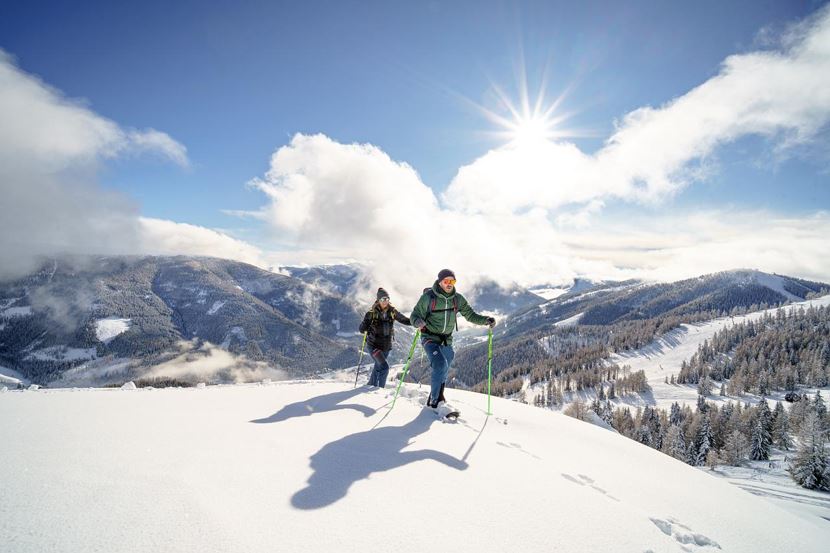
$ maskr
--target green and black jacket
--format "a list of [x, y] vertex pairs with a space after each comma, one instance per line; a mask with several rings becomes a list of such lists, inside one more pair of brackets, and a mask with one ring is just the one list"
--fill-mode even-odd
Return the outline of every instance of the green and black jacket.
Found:
[[418, 327], [425, 323], [425, 327], [421, 332], [423, 337], [448, 345], [452, 345], [452, 333], [456, 329], [458, 313], [473, 324], [486, 325], [488, 321], [487, 317], [475, 312], [464, 297], [454, 289], [449, 295], [441, 288], [436, 280], [431, 288], [426, 289], [411, 312], [410, 319], [413, 326]]

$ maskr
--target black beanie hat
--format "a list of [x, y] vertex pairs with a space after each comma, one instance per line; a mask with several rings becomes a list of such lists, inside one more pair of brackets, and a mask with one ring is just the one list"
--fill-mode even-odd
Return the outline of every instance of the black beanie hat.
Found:
[[450, 277], [454, 279], [456, 278], [454, 273], [452, 270], [448, 269], [442, 269], [438, 274], [438, 280], [440, 281], [444, 279], [445, 278]]
[[379, 300], [384, 297], [388, 298], [390, 296], [389, 295], [385, 289], [381, 287], [379, 287], [377, 291], [376, 299]]

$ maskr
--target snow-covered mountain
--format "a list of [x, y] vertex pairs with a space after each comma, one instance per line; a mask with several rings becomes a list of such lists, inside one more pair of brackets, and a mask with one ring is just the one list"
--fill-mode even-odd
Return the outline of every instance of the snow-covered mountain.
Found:
[[[551, 300], [518, 312], [496, 327], [496, 351], [492, 368], [496, 374], [522, 364], [526, 366], [545, 360], [555, 363], [555, 353], [545, 346], [544, 340], [558, 329], [579, 326], [581, 335], [570, 340], [584, 346], [593, 343], [602, 345], [603, 351], [607, 346], [625, 348], [629, 346], [621, 336], [630, 335], [634, 342], [642, 329], [652, 328], [651, 333], [660, 325], [672, 320], [685, 321], [711, 320], [738, 310], [753, 311], [772, 306], [783, 305], [830, 292], [830, 285], [750, 270], [737, 270], [713, 274], [671, 283], [646, 284], [640, 281], [603, 282], [586, 289], [578, 287]], [[458, 385], [473, 386], [484, 378], [481, 368], [486, 366], [487, 347], [482, 344], [459, 352], [454, 363]], [[616, 335], [616, 343], [608, 337]]]
[[0, 393], [0, 464], [3, 468], [0, 498], [0, 528], [4, 551], [31, 553], [90, 551], [149, 552], [369, 552], [434, 550], [464, 552], [544, 551], [691, 552], [827, 551], [830, 529], [826, 519], [791, 511], [608, 430], [549, 411], [493, 397], [492, 416], [486, 416], [487, 396], [453, 390], [447, 395], [463, 412], [458, 423], [443, 423], [419, 405], [427, 391], [409, 384], [390, 411], [393, 388], [372, 391], [333, 381], [292, 381], [267, 384], [155, 390], [43, 390]]
[[[288, 276], [268, 272], [243, 263], [209, 258], [179, 257], [105, 257], [51, 261], [39, 272], [24, 279], [0, 284], [0, 363], [43, 385], [62, 378], [68, 372], [96, 374], [91, 383], [121, 382], [139, 377], [148, 366], [171, 361], [189, 352], [208, 356], [214, 347], [244, 359], [239, 362], [265, 364], [296, 375], [302, 366], [333, 367], [350, 365], [352, 353], [339, 335], [353, 336], [361, 315], [340, 296]], [[231, 361], [217, 373], [232, 369]], [[88, 371], [75, 370], [86, 363]], [[127, 367], [123, 360], [137, 361]]]
[[[340, 295], [347, 295], [351, 293], [362, 284], [367, 272], [366, 267], [359, 264], [335, 264], [304, 267], [283, 266], [278, 270], [294, 278]], [[369, 287], [368, 282], [364, 287]]]
[[486, 280], [475, 283], [468, 292], [465, 292], [465, 296], [476, 308], [480, 312], [488, 312], [503, 316], [512, 314], [518, 311], [545, 303], [545, 298], [515, 284], [510, 286], [502, 286], [495, 282]]

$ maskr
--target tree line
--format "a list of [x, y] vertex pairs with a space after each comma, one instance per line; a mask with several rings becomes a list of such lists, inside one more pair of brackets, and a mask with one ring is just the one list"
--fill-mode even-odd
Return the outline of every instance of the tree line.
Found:
[[747, 321], [723, 329], [715, 334], [711, 341], [705, 341], [689, 361], [682, 364], [676, 381], [681, 384], [703, 384], [704, 388], [712, 386], [705, 381], [727, 383], [726, 394], [737, 395], [748, 392], [764, 395], [774, 390], [786, 390], [793, 391], [801, 384], [814, 387], [824, 387], [830, 384], [830, 307], [811, 307], [807, 309], [802, 308], [788, 312], [780, 309], [774, 314], [767, 314], [755, 321]]
[[807, 395], [797, 396], [788, 413], [779, 401], [772, 410], [764, 398], [756, 405], [731, 401], [720, 407], [700, 396], [695, 409], [674, 402], [669, 410], [650, 407], [638, 408], [633, 414], [629, 407], [614, 407], [610, 401], [597, 398], [588, 406], [580, 401], [570, 405], [564, 413], [584, 420], [589, 420], [591, 411], [623, 435], [693, 466], [740, 465], [748, 460], [769, 461], [773, 447], [786, 452], [787, 470], [798, 485], [811, 489], [830, 490], [830, 458], [826, 446], [830, 432], [830, 419], [823, 396], [818, 392], [812, 401]]

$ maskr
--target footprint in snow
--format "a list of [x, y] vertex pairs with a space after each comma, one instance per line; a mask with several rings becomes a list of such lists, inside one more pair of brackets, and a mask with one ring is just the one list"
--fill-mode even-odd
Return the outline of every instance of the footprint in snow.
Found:
[[580, 474], [575, 477], [566, 473], [562, 473], [563, 478], [582, 486], [588, 486], [610, 499], [619, 502], [619, 499], [611, 495], [604, 489], [596, 485], [595, 484], [593, 479], [587, 476]]
[[[702, 534], [696, 533], [687, 526], [672, 518], [662, 519], [649, 517], [649, 520], [665, 534], [681, 544], [695, 548], [711, 547], [712, 548], [721, 549], [720, 545], [710, 538]], [[692, 549], [685, 548], [691, 552]]]

